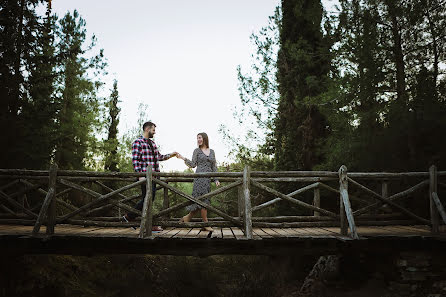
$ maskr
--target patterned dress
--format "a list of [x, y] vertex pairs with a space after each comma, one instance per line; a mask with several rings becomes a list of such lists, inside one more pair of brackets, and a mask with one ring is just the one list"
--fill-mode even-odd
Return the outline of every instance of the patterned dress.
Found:
[[[193, 153], [192, 160], [186, 159], [185, 164], [191, 168], [197, 167], [196, 173], [203, 172], [217, 172], [215, 153], [211, 148], [210, 153], [208, 157], [200, 148], [196, 148]], [[195, 198], [201, 196], [210, 192], [211, 186], [211, 178], [196, 178], [194, 179], [192, 196]], [[189, 205], [185, 208], [190, 212], [203, 208], [200, 205], [196, 204]], [[203, 202], [207, 204], [211, 204], [210, 203], [209, 199], [204, 199]], [[214, 181], [218, 181], [215, 178]]]

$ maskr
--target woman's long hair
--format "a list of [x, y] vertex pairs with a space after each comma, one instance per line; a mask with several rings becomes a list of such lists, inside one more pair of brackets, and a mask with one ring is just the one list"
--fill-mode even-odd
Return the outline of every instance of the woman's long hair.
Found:
[[[203, 132], [202, 133], [198, 133], [197, 136], [200, 135], [201, 135], [203, 139], [203, 144], [201, 145], [205, 145], [207, 149], [208, 147], [209, 149], [209, 139], [207, 134]], [[201, 146], [200, 147], [201, 149]]]

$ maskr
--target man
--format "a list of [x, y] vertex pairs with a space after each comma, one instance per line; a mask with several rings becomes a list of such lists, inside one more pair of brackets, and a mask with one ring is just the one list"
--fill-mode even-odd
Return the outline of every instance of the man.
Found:
[[[132, 145], [132, 161], [135, 172], [146, 172], [149, 166], [151, 166], [153, 172], [160, 172], [159, 161], [167, 160], [179, 153], [175, 152], [169, 154], [161, 155], [155, 143], [152, 139], [156, 132], [156, 125], [150, 121], [143, 124], [143, 135], [134, 141]], [[146, 185], [145, 183], [141, 185], [142, 194], [142, 198], [135, 207], [137, 210], [142, 210], [146, 193]], [[127, 222], [135, 219], [137, 215], [130, 212], [123, 216], [123, 220]], [[156, 184], [154, 182], [152, 192], [152, 201], [155, 199]], [[154, 226], [151, 231], [162, 231], [161, 226]], [[146, 177], [140, 177], [140, 181]]]

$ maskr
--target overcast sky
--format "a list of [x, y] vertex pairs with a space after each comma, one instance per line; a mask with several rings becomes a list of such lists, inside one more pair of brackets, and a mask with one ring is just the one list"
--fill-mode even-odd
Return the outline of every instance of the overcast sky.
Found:
[[[53, 13], [61, 17], [67, 12], [76, 9], [86, 21], [88, 34], [94, 33], [98, 40], [98, 47], [103, 49], [109, 64], [109, 80], [117, 78], [121, 110], [119, 132], [122, 133], [136, 125], [138, 105], [143, 103], [148, 105], [148, 120], [155, 122], [157, 126], [156, 143], [162, 148], [161, 153], [169, 153], [175, 150], [189, 158], [196, 146], [196, 134], [203, 131], [209, 135], [210, 145], [216, 152], [217, 161], [221, 163], [228, 160], [229, 147], [223, 141], [223, 137], [217, 131], [222, 123], [234, 128], [233, 108], [240, 104], [236, 67], [240, 65], [247, 71], [251, 62], [250, 58], [255, 49], [250, 41], [249, 36], [268, 24], [268, 16], [272, 15], [276, 6], [281, 2], [277, 0], [227, 0], [223, 1], [203, 0], [164, 0], [160, 1], [144, 0], [78, 0], [74, 1], [62, 0], [52, 0]], [[187, 169], [183, 161], [174, 158], [161, 163], [164, 171], [174, 171]]]

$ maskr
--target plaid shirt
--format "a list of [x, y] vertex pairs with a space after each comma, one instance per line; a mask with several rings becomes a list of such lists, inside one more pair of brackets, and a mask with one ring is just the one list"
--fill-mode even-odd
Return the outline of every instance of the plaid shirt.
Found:
[[[135, 172], [146, 172], [149, 165], [152, 167], [152, 171], [159, 172], [160, 170], [159, 166], [159, 162], [170, 158], [172, 154], [161, 155], [154, 141], [150, 139], [147, 139], [141, 136], [133, 142], [132, 147], [132, 161]], [[153, 148], [153, 152], [149, 145], [149, 141]]]

